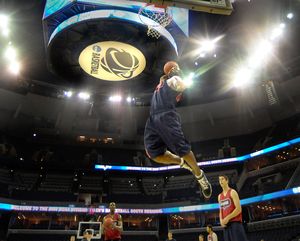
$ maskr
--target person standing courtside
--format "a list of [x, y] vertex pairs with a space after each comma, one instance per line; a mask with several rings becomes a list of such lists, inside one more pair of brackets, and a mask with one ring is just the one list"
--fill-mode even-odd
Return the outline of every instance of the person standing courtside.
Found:
[[117, 205], [113, 202], [112, 201], [109, 205], [110, 213], [105, 216], [103, 220], [103, 228], [104, 240], [107, 241], [121, 241], [121, 233], [123, 230], [123, 224], [121, 215], [115, 212], [116, 206]]
[[213, 232], [213, 228], [212, 225], [208, 224], [206, 229], [208, 234], [207, 239], [207, 241], [218, 241], [218, 238], [215, 232]]
[[204, 241], [204, 235], [200, 234], [198, 237], [199, 241]]
[[219, 216], [221, 225], [224, 229], [224, 241], [248, 241], [242, 224], [242, 211], [238, 194], [234, 189], [230, 188], [228, 183], [229, 181], [228, 177], [224, 175], [219, 175], [219, 183], [222, 188], [222, 193], [218, 195], [218, 199], [220, 206]]
[[[91, 241], [92, 237], [93, 237], [93, 233], [92, 230], [87, 229], [87, 231], [86, 229], [83, 233], [83, 237], [82, 241]], [[74, 238], [75, 240], [75, 235]]]
[[168, 239], [167, 237], [166, 241], [175, 241], [177, 240], [173, 238], [173, 236], [172, 232], [169, 231], [168, 234]]

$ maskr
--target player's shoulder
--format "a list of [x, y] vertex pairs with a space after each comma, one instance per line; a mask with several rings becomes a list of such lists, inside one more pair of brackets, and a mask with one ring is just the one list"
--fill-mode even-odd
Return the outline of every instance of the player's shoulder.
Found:
[[180, 76], [174, 75], [176, 76], [172, 76], [172, 77], [167, 79], [167, 82], [172, 81], [183, 81], [183, 80]]
[[238, 198], [239, 200], [239, 194], [238, 193], [235, 189], [231, 189], [230, 196], [234, 198]]
[[238, 194], [236, 190], [232, 188], [229, 190], [231, 190], [231, 194]]

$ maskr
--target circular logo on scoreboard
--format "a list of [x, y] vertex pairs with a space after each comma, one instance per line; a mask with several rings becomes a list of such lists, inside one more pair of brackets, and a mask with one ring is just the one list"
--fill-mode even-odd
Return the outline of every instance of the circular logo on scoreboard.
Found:
[[131, 45], [119, 42], [113, 41], [106, 41], [104, 42], [99, 42], [91, 45], [85, 48], [81, 53], [79, 57], [79, 63], [81, 67], [85, 72], [94, 77], [100, 79], [110, 81], [119, 81], [128, 80], [137, 76], [145, 69], [146, 64], [146, 60], [142, 52], [136, 48]]

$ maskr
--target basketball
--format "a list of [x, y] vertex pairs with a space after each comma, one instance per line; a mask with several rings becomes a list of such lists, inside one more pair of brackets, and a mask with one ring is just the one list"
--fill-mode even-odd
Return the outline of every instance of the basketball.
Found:
[[105, 218], [104, 221], [103, 226], [107, 229], [113, 228], [112, 227], [113, 223], [113, 219], [109, 217]]
[[177, 67], [179, 68], [178, 62], [177, 64], [175, 61], [171, 61], [167, 62], [164, 66], [164, 72], [167, 76], [173, 67]]

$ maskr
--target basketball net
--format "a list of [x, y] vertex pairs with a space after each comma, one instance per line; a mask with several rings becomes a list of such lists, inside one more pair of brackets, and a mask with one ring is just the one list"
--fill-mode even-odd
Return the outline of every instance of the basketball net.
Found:
[[[147, 35], [154, 38], [158, 39], [161, 35], [155, 28], [160, 26], [165, 27], [169, 25], [172, 21], [173, 20], [171, 11], [168, 7], [164, 6], [159, 6], [151, 4], [147, 4], [146, 6], [140, 8], [139, 13], [138, 12], [139, 16], [141, 22], [148, 26], [148, 28]], [[141, 16], [144, 16], [155, 21], [155, 24], [150, 24], [145, 22]]]

